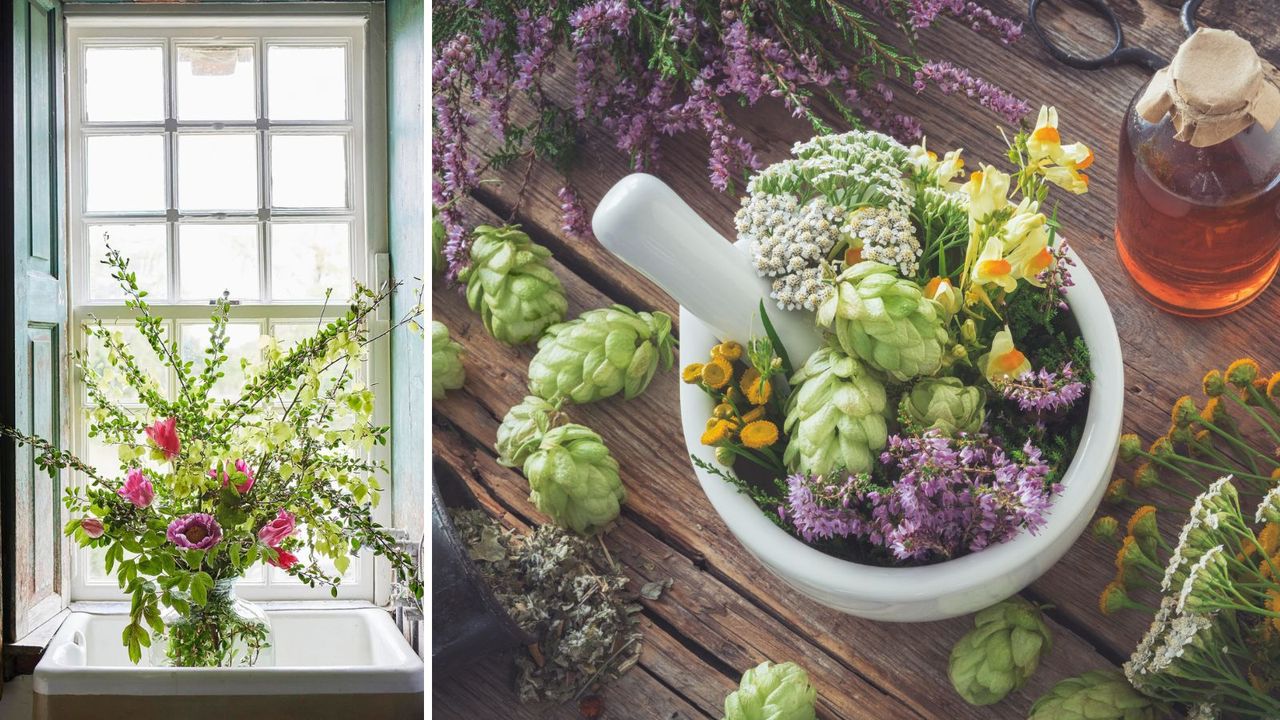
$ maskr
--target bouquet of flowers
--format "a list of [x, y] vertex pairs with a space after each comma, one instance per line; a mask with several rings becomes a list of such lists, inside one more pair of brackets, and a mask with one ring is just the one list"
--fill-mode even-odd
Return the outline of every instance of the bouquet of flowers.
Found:
[[[381, 492], [376, 476], [386, 468], [368, 453], [387, 441], [388, 428], [373, 422], [373, 393], [354, 376], [372, 340], [366, 322], [396, 288], [356, 288], [347, 311], [288, 349], [267, 338], [261, 362], [243, 362], [244, 386], [238, 397], [216, 400], [215, 387], [225, 374], [229, 302], [222, 298], [213, 309], [210, 341], [200, 365], [182, 356], [148, 306], [126, 259], [110, 248], [106, 261], [137, 314], [136, 329], [165, 370], [176, 379], [176, 392], [170, 400], [121, 336], [99, 322], [86, 328], [105, 350], [112, 378], [120, 377], [143, 406], [137, 410], [111, 399], [106, 378], [83, 356], [76, 357], [95, 408], [88, 413], [90, 437], [118, 449], [119, 473], [97, 469], [46, 440], [0, 426], [0, 433], [33, 448], [37, 465], [51, 473], [70, 467], [88, 479], [86, 484], [67, 488], [64, 501], [70, 518], [64, 531], [81, 545], [103, 551], [106, 567], [132, 601], [123, 640], [135, 664], [150, 646], [152, 663], [185, 666], [250, 665], [270, 659], [271, 631], [265, 614], [234, 597], [234, 581], [259, 562], [277, 567], [311, 586], [337, 586], [353, 555], [366, 548], [390, 561], [400, 579], [420, 598], [422, 590], [411, 559], [371, 514]], [[394, 325], [417, 323], [419, 305]], [[338, 574], [332, 574], [321, 561], [327, 559]]]
[[[1270, 718], [1280, 716], [1280, 487], [1280, 372], [1264, 375], [1256, 361], [1246, 358], [1204, 375], [1202, 402], [1183, 395], [1173, 405], [1169, 430], [1146, 446], [1135, 434], [1121, 437], [1120, 460], [1132, 469], [1110, 483], [1107, 498], [1115, 505], [1135, 508], [1123, 527], [1114, 516], [1101, 516], [1094, 524], [1095, 535], [1121, 540], [1116, 559], [1117, 576], [1102, 591], [1098, 605], [1104, 615], [1135, 610], [1153, 615], [1151, 626], [1123, 668], [1127, 680], [1156, 710], [1182, 704], [1198, 720], [1221, 717]], [[1156, 506], [1138, 501], [1139, 493], [1159, 493], [1192, 503], [1175, 539], [1161, 534]]]
[[923, 143], [908, 148], [884, 134], [860, 131], [817, 137], [794, 146], [792, 156], [752, 177], [735, 223], [760, 275], [772, 278], [772, 295], [781, 309], [811, 311], [826, 342], [798, 367], [792, 367], [761, 305], [765, 337], [716, 346], [707, 362], [685, 367], [682, 378], [710, 393], [717, 403], [701, 442], [717, 447], [718, 472], [737, 484], [785, 529], [825, 551], [860, 561], [890, 564], [936, 562], [973, 552], [1039, 527], [1083, 430], [1089, 355], [1064, 299], [1072, 263], [1055, 221], [1041, 211], [1051, 184], [1085, 193], [1092, 156], [1087, 146], [1061, 143], [1055, 109], [1045, 107], [1032, 131], [1018, 133], [1009, 144], [1012, 175], [985, 164], [960, 183], [965, 162], [959, 149], [940, 158]]

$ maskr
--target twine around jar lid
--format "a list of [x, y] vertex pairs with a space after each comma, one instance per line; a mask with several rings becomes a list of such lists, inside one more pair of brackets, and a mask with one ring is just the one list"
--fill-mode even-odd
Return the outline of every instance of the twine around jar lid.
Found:
[[1182, 44], [1170, 65], [1156, 73], [1136, 106], [1137, 113], [1149, 122], [1157, 122], [1168, 113], [1176, 131], [1175, 138], [1197, 147], [1206, 147], [1227, 140], [1256, 122], [1269, 132], [1280, 118], [1280, 71], [1260, 58], [1250, 43], [1233, 32], [1201, 27]]

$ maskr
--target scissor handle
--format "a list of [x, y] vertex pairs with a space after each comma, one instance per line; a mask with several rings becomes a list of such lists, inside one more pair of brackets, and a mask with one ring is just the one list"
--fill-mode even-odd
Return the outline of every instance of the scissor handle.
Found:
[[[1083, 0], [1096, 14], [1110, 24], [1114, 41], [1109, 51], [1099, 56], [1091, 57], [1072, 54], [1057, 46], [1042, 27], [1038, 20], [1037, 13], [1044, 0], [1030, 0], [1028, 9], [1029, 23], [1041, 43], [1052, 57], [1066, 65], [1077, 69], [1092, 70], [1119, 64], [1134, 64], [1153, 72], [1168, 64], [1165, 59], [1147, 49], [1125, 47], [1123, 30], [1119, 20], [1105, 0]], [[1191, 7], [1190, 20], [1193, 26], [1195, 9], [1202, 0], [1190, 0], [1184, 7], [1184, 26], [1188, 22], [1187, 7]]]

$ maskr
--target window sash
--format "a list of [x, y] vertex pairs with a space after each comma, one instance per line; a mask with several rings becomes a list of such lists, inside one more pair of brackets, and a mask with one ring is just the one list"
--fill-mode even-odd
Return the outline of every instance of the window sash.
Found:
[[[94, 317], [109, 322], [135, 318], [137, 313], [117, 301], [89, 299], [90, 225], [164, 224], [169, 297], [150, 306], [176, 332], [178, 323], [209, 321], [210, 299], [181, 301], [178, 226], [187, 223], [251, 223], [257, 225], [259, 258], [259, 300], [241, 300], [232, 311], [232, 321], [256, 322], [264, 333], [276, 322], [328, 320], [346, 311], [345, 297], [325, 302], [273, 301], [271, 291], [271, 245], [267, 236], [273, 224], [300, 222], [343, 222], [349, 226], [351, 278], [374, 287], [386, 281], [385, 261], [373, 262], [385, 252], [385, 178], [369, 171], [385, 161], [385, 152], [374, 140], [385, 134], [385, 106], [379, 81], [383, 59], [366, 50], [380, 47], [381, 26], [370, 6], [347, 4], [320, 15], [295, 5], [296, 14], [281, 13], [282, 7], [247, 7], [233, 15], [220, 15], [196, 8], [95, 8], [95, 13], [68, 17], [68, 203], [71, 217], [70, 318], [75, 333], [71, 345], [83, 351], [88, 337], [79, 329]], [[178, 138], [181, 133], [249, 133], [255, 134], [258, 181], [257, 209], [243, 211], [181, 211], [177, 198]], [[85, 141], [89, 136], [154, 133], [164, 137], [165, 209], [152, 212], [86, 212]], [[165, 119], [152, 122], [92, 122], [86, 117], [84, 61], [88, 47], [141, 45], [162, 46], [165, 78], [163, 101]], [[346, 117], [338, 121], [282, 121], [269, 119], [267, 104], [268, 45], [343, 46], [346, 50]], [[177, 120], [177, 45], [253, 46], [255, 119], [251, 122]], [[316, 134], [339, 135], [345, 139], [346, 208], [287, 208], [271, 206], [270, 138]], [[389, 567], [364, 550], [352, 565], [360, 580], [339, 585], [339, 598], [386, 601], [390, 582]], [[389, 343], [384, 339], [372, 344], [363, 375], [377, 396], [375, 423], [387, 424], [389, 416]], [[77, 600], [120, 600], [123, 596], [113, 580], [89, 582], [86, 551], [76, 548], [72, 554], [72, 599]], [[243, 596], [259, 600], [329, 598], [328, 590], [277, 581], [260, 584], [243, 583]], [[76, 376], [71, 401], [74, 450], [87, 453], [84, 383]], [[385, 497], [374, 513], [379, 522], [390, 523], [390, 478], [380, 477]], [[371, 336], [386, 328], [386, 317], [372, 322]], [[387, 447], [376, 449], [376, 458], [389, 462]]]

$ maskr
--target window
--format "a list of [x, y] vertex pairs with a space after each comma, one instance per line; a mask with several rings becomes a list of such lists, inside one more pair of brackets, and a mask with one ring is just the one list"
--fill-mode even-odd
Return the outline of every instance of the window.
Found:
[[[234, 395], [240, 382], [238, 359], [258, 355], [263, 334], [287, 344], [341, 311], [353, 280], [373, 285], [383, 282], [385, 245], [383, 155], [369, 138], [382, 141], [384, 104], [378, 82], [381, 58], [366, 51], [366, 17], [269, 12], [226, 15], [130, 13], [75, 16], [68, 19], [68, 200], [71, 241], [71, 322], [78, 328], [95, 318], [119, 327], [125, 341], [135, 340], [142, 360], [154, 360], [134, 329], [121, 293], [102, 264], [107, 242], [128, 257], [153, 307], [184, 355], [197, 356], [206, 344], [210, 301], [227, 291], [233, 303], [227, 371], [216, 392]], [[258, 566], [239, 586], [250, 599], [329, 598], [327, 588], [310, 589], [277, 569]], [[122, 598], [97, 553], [74, 551], [71, 572], [73, 600]], [[342, 598], [381, 600], [388, 576], [368, 556], [352, 561], [339, 590]], [[76, 451], [111, 473], [118, 467], [113, 449], [96, 445], [87, 438], [84, 411], [92, 409], [81, 384], [72, 399]], [[388, 361], [385, 341], [378, 341], [360, 374], [374, 387], [386, 423]], [[76, 345], [96, 365], [107, 368], [102, 352], [77, 332]], [[111, 385], [111, 396], [127, 403], [136, 399], [122, 381]], [[383, 502], [380, 521], [389, 521], [390, 502]], [[173, 392], [174, 378], [161, 378], [166, 392]]]

